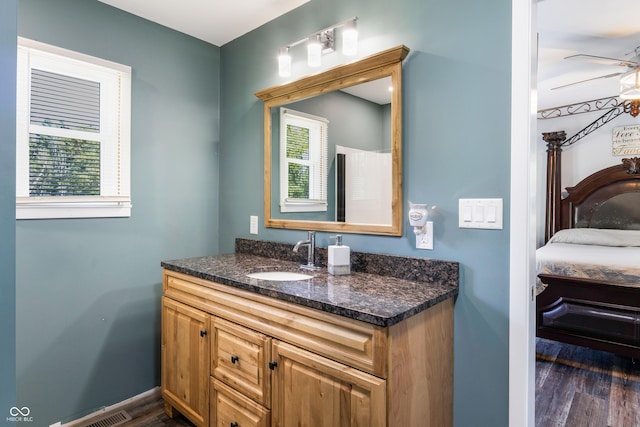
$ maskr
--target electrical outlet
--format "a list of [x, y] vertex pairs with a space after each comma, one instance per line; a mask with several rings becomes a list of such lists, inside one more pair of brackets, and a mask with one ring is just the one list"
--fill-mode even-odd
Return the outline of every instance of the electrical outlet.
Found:
[[258, 234], [258, 216], [250, 216], [250, 234]]
[[422, 249], [433, 250], [433, 221], [426, 221], [425, 228], [426, 232], [422, 234], [416, 236], [416, 249]]

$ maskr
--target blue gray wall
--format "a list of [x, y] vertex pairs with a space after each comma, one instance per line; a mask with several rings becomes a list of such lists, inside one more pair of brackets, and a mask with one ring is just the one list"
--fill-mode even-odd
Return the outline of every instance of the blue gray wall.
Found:
[[104, 406], [116, 403], [159, 385], [161, 260], [218, 253], [218, 176], [220, 52], [219, 48], [133, 16], [93, 0], [18, 0], [18, 34], [22, 36], [132, 66], [132, 217], [112, 219], [28, 220], [17, 221], [17, 393], [20, 404], [30, 406], [35, 425], [42, 426], [79, 417]]
[[11, 407], [16, 405], [15, 395], [16, 386], [15, 365], [16, 367], [15, 324], [16, 309], [15, 304], [15, 138], [16, 44], [17, 24], [16, 20], [17, 0], [3, 0], [0, 4], [0, 273], [0, 425], [4, 425]]
[[[344, 242], [354, 249], [459, 261], [461, 265], [461, 292], [455, 304], [455, 425], [460, 426], [505, 426], [508, 421], [508, 347], [510, 128], [511, 4], [508, 0], [475, 1], [471, 0], [397, 0], [392, 5], [386, 0], [312, 0], [301, 7], [222, 47], [221, 136], [220, 240], [220, 252], [232, 252], [235, 237], [258, 238], [292, 243], [307, 235], [304, 231], [259, 228], [259, 236], [249, 235], [249, 215], [262, 216], [262, 180], [263, 160], [262, 137], [262, 105], [253, 92], [284, 82], [278, 77], [276, 58], [278, 48], [338, 21], [357, 15], [360, 34], [360, 54], [368, 54], [402, 44], [412, 49], [403, 66], [404, 200], [438, 206], [434, 215], [435, 251], [415, 250], [415, 239], [406, 219], [403, 237], [344, 235]], [[504, 199], [504, 231], [458, 229], [458, 198], [496, 197]], [[316, 71], [306, 68], [303, 50], [293, 51], [293, 78]], [[328, 65], [348, 60], [337, 52], [322, 58]], [[319, 233], [319, 244], [326, 247], [330, 233]]]

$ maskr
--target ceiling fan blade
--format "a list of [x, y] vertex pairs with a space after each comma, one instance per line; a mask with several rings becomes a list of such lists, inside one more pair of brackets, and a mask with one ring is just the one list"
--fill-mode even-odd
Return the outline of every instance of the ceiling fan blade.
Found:
[[564, 88], [571, 86], [580, 84], [591, 81], [608, 78], [618, 76], [624, 74], [621, 72], [617, 73], [613, 73], [596, 77], [567, 84], [551, 88], [551, 90], [554, 90]]
[[596, 63], [606, 65], [612, 65], [632, 67], [636, 67], [639, 65], [637, 62], [620, 59], [591, 55], [583, 54], [577, 54], [575, 55], [568, 56], [564, 59], [572, 59], [585, 60]]

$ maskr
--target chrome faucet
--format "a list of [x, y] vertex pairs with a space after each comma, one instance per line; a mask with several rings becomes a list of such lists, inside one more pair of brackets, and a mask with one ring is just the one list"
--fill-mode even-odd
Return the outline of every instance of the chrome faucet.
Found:
[[301, 264], [300, 268], [308, 270], [317, 270], [321, 268], [315, 265], [315, 231], [308, 231], [308, 236], [307, 240], [301, 240], [294, 245], [293, 250], [296, 254], [301, 246], [308, 246], [307, 253], [307, 264]]

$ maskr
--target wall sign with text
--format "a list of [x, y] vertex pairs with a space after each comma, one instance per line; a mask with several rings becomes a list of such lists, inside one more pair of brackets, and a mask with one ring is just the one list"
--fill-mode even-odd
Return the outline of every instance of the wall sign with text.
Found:
[[618, 156], [640, 154], [640, 125], [629, 125], [625, 126], [613, 127], [612, 144], [612, 154]]

